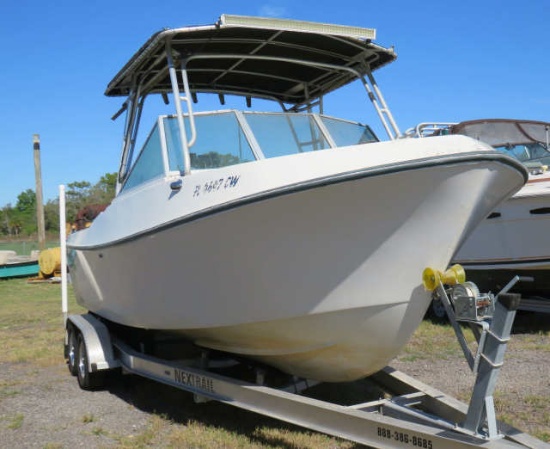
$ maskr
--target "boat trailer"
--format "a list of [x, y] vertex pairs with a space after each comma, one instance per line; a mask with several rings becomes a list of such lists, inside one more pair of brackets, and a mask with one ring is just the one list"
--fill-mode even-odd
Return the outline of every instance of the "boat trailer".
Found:
[[[286, 376], [284, 383], [273, 384], [270, 368], [253, 364], [252, 377], [228, 375], [232, 368], [243, 364], [228, 353], [222, 359], [203, 349], [199, 356], [186, 360], [169, 360], [152, 355], [145, 345], [131, 345], [110, 329], [111, 325], [92, 314], [66, 316], [66, 330], [65, 353], [71, 373], [77, 376], [80, 386], [84, 389], [103, 387], [106, 371], [120, 368], [124, 374], [134, 374], [193, 393], [196, 402], [218, 401], [313, 430], [377, 448], [404, 448], [445, 449], [478, 447], [485, 448], [550, 448], [548, 444], [496, 420], [493, 399], [493, 394], [520, 298], [517, 294], [481, 295], [473, 283], [464, 282], [460, 269], [455, 266], [443, 273], [427, 268], [424, 273], [424, 285], [442, 300], [465, 356], [476, 378], [471, 400], [467, 405], [389, 366], [365, 379], [380, 394], [376, 399], [352, 405], [344, 405], [308, 397], [306, 392], [318, 382]], [[459, 323], [471, 326], [478, 343], [476, 354], [471, 353]]]

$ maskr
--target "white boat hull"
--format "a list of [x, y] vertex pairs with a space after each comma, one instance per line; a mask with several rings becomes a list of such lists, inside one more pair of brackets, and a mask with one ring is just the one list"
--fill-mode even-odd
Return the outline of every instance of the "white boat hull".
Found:
[[422, 270], [428, 266], [443, 270], [468, 233], [500, 202], [518, 190], [524, 182], [524, 173], [507, 158], [488, 151], [483, 145], [461, 136], [382, 143], [280, 158], [190, 175], [180, 192], [171, 195], [168, 180], [155, 181], [136, 192], [119, 196], [89, 229], [75, 234], [68, 240], [70, 269], [78, 302], [92, 312], [118, 323], [134, 327], [175, 331], [204, 346], [260, 360], [292, 374], [324, 381], [346, 381], [363, 377], [384, 367], [405, 345], [421, 321], [432, 297], [422, 286]]
[[468, 276], [484, 288], [497, 292], [501, 289], [516, 275], [534, 277], [533, 282], [519, 282], [513, 290], [528, 296], [542, 296], [550, 299], [550, 239], [548, 235], [550, 227], [550, 175], [547, 173], [541, 176], [532, 176], [529, 182], [515, 195], [503, 203], [486, 219], [481, 223], [455, 255], [454, 261], [465, 266]]

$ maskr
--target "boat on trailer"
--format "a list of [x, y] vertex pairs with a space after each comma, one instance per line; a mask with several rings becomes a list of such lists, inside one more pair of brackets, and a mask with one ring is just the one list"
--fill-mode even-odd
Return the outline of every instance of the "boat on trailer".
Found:
[[468, 276], [483, 291], [500, 291], [517, 275], [523, 279], [514, 285], [512, 290], [522, 294], [521, 309], [550, 313], [550, 239], [547, 234], [550, 227], [550, 145], [550, 123], [530, 120], [504, 119], [479, 119], [455, 123], [426, 123], [418, 125], [413, 134], [419, 136], [429, 136], [447, 134], [465, 135], [487, 143], [497, 150], [514, 157], [524, 164], [529, 171], [529, 181], [517, 193], [494, 209], [480, 224], [459, 249], [452, 259], [464, 267]]
[[[375, 30], [288, 20], [224, 15], [213, 25], [164, 30], [152, 36], [109, 83], [105, 95], [126, 97], [119, 113], [127, 113], [116, 197], [88, 228], [71, 234], [67, 240], [68, 260], [77, 302], [105, 323], [182, 337], [198, 346], [265, 363], [288, 374], [321, 381], [351, 381], [381, 370], [401, 350], [421, 322], [432, 296], [421, 283], [425, 266], [444, 271], [456, 250], [473, 230], [497, 205], [520, 189], [527, 180], [527, 170], [519, 161], [492, 149], [489, 145], [464, 136], [444, 136], [427, 139], [397, 139], [400, 132], [372, 73], [397, 59], [394, 51], [374, 43]], [[381, 142], [369, 126], [326, 115], [323, 106], [333, 92], [353, 82], [364, 89], [390, 139]], [[233, 94], [250, 106], [269, 100], [280, 108], [278, 112], [229, 109], [200, 112], [194, 110], [211, 93], [223, 104]], [[155, 119], [152, 130], [140, 141], [139, 127], [146, 99], [161, 98], [172, 111]]]

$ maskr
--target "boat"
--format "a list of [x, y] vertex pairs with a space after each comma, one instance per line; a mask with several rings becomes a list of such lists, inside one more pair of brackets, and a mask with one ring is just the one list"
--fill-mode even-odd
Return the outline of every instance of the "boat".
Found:
[[550, 239], [547, 234], [550, 227], [550, 141], [550, 122], [514, 119], [477, 119], [458, 123], [420, 124], [415, 131], [415, 135], [461, 134], [486, 142], [497, 150], [514, 157], [524, 164], [529, 171], [529, 181], [518, 192], [491, 212], [459, 249], [453, 258], [453, 263], [460, 263], [465, 269], [469, 278], [485, 291], [500, 292], [517, 275], [522, 279], [514, 285], [512, 291], [522, 294], [521, 309], [538, 312], [550, 312]]
[[[375, 29], [281, 19], [224, 15], [215, 24], [163, 30], [153, 35], [108, 83], [105, 95], [125, 99], [115, 118], [126, 113], [116, 197], [88, 228], [72, 233], [67, 240], [67, 259], [77, 302], [100, 319], [126, 328], [180, 337], [201, 348], [227, 353], [309, 379], [333, 382], [357, 380], [381, 369], [402, 349], [422, 320], [432, 298], [421, 282], [425, 267], [444, 270], [464, 238], [498, 205], [522, 187], [528, 176], [522, 163], [469, 136], [444, 136], [427, 139], [398, 139], [400, 131], [372, 73], [397, 59], [394, 50], [375, 44]], [[381, 142], [370, 126], [325, 114], [324, 107], [333, 94], [353, 83], [369, 99], [389, 138]], [[145, 120], [145, 99], [153, 113], [152, 128], [140, 138], [139, 123]], [[214, 101], [223, 108], [199, 112], [199, 105]], [[231, 98], [240, 108], [223, 107]], [[168, 107], [169, 113], [157, 115], [159, 108]]]
[[5, 279], [29, 277], [36, 276], [39, 272], [38, 252], [34, 252], [30, 255], [18, 255], [16, 251], [10, 250], [0, 250], [0, 279]]

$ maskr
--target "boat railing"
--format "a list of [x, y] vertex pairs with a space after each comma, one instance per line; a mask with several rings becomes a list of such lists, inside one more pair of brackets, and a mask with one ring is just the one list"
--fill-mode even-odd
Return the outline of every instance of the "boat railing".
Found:
[[449, 122], [423, 122], [413, 127], [406, 130], [402, 137], [407, 138], [413, 137], [417, 138], [430, 137], [438, 135], [445, 135], [450, 133], [450, 128], [457, 123]]

